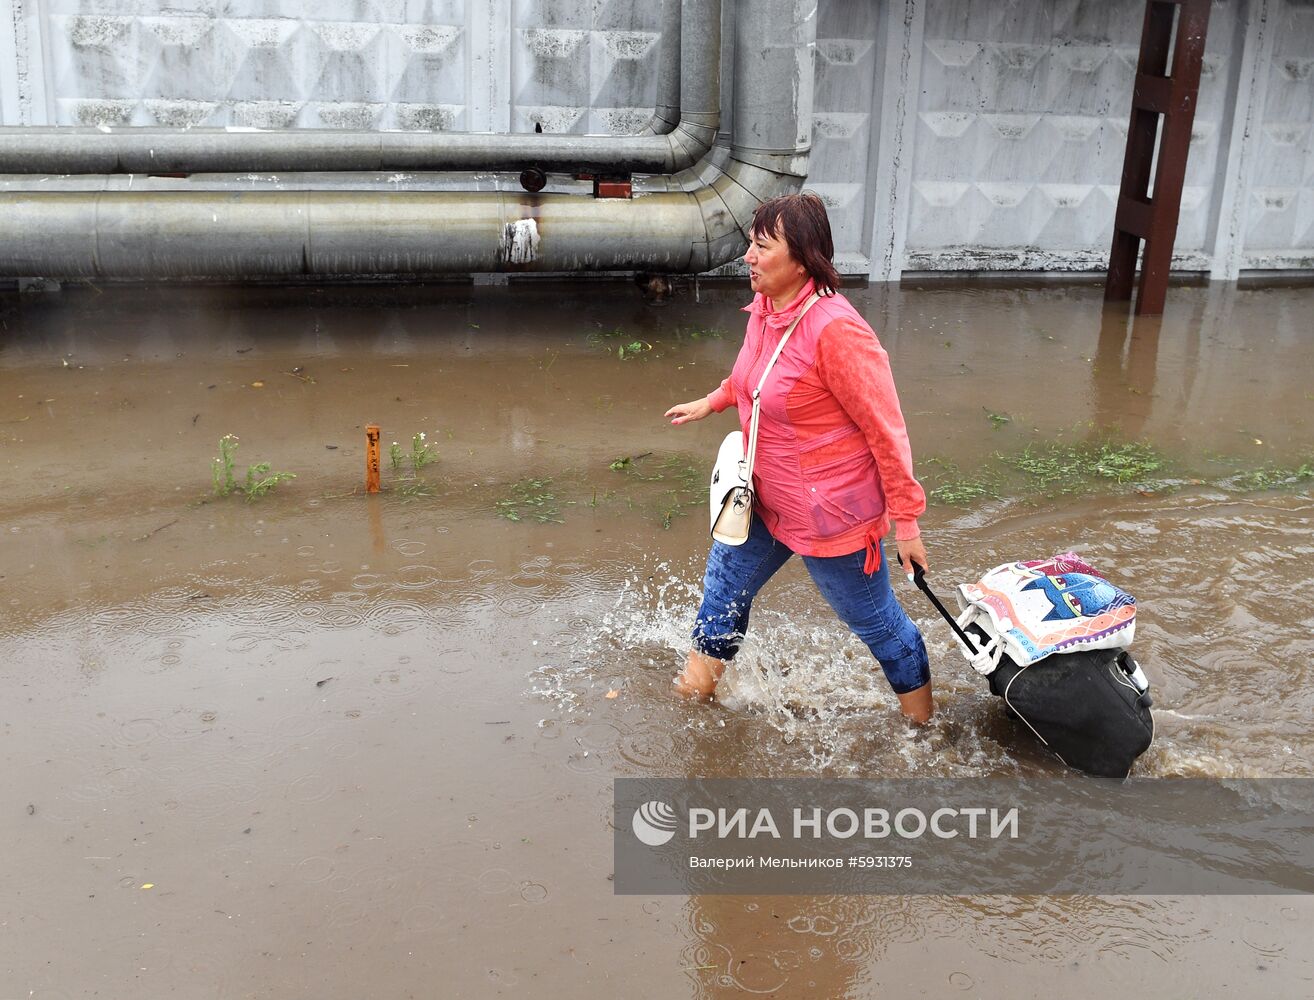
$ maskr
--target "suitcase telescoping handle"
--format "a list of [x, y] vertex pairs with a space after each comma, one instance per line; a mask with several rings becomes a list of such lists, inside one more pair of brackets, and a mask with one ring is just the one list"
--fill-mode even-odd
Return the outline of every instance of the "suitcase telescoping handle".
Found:
[[984, 676], [988, 676], [999, 666], [1004, 652], [1000, 637], [989, 638], [983, 635], [975, 639], [966, 632], [960, 623], [945, 607], [925, 581], [925, 567], [912, 561], [914, 571], [906, 575], [925, 594], [951, 628], [959, 642], [963, 654], [973, 669]]
[[925, 579], [925, 567], [912, 560], [913, 572], [907, 574], [909, 580], [915, 584], [925, 595], [939, 612], [968, 651], [973, 652], [978, 651], [978, 644], [971, 639], [958, 623], [955, 617], [951, 615], [937, 596], [930, 588]]

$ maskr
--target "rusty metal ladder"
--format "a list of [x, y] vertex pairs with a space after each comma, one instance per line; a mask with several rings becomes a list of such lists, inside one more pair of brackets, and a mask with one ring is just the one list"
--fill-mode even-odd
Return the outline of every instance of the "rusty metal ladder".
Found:
[[[1105, 291], [1105, 301], [1128, 301], [1131, 297], [1140, 242], [1145, 241], [1135, 314], [1156, 316], [1163, 312], [1191, 136], [1210, 9], [1210, 0], [1147, 0], [1129, 127]], [[1170, 50], [1172, 66], [1168, 73]]]

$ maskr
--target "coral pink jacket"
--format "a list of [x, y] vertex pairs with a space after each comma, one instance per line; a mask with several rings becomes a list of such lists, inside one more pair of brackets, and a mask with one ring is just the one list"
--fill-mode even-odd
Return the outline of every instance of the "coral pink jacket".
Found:
[[[817, 300], [793, 332], [763, 389], [754, 481], [757, 510], [774, 537], [799, 554], [825, 557], [849, 554], [866, 547], [868, 574], [879, 568], [877, 543], [895, 522], [897, 540], [919, 537], [918, 517], [925, 511], [925, 491], [914, 477], [910, 447], [887, 356], [872, 329], [842, 295], [832, 294]], [[786, 308], [775, 312], [769, 299], [759, 293], [745, 311], [750, 313], [745, 340], [731, 374], [707, 399], [717, 413], [736, 403], [746, 440], [752, 411], [752, 394], [778, 342], [815, 287], [810, 280]]]

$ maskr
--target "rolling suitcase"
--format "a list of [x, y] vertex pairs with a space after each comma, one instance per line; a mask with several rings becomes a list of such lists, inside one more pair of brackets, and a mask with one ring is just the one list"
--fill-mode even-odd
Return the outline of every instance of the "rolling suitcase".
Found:
[[1021, 666], [1010, 655], [996, 651], [998, 640], [974, 623], [964, 630], [926, 584], [922, 567], [917, 566], [912, 578], [952, 628], [967, 661], [982, 672], [982, 660], [998, 661], [986, 676], [991, 693], [1002, 698], [1008, 711], [1065, 764], [1095, 776], [1125, 779], [1135, 759], [1151, 745], [1154, 730], [1148, 681], [1131, 654], [1123, 648], [1093, 649], [1054, 654]]

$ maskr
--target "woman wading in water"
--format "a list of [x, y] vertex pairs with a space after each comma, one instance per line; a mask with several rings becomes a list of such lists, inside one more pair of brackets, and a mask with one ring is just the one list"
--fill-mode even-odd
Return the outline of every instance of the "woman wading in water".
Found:
[[840, 618], [870, 648], [898, 697], [903, 715], [920, 724], [931, 719], [933, 704], [928, 659], [922, 636], [894, 597], [881, 542], [893, 521], [900, 564], [928, 566], [917, 519], [925, 510], [925, 493], [913, 475], [909, 442], [886, 355], [872, 329], [837, 290], [840, 281], [833, 265], [833, 240], [825, 206], [814, 193], [777, 197], [756, 208], [746, 260], [754, 293], [745, 339], [730, 377], [706, 397], [671, 407], [666, 414], [676, 426], [737, 406], [746, 440], [754, 390], [787, 328], [803, 313], [762, 388], [757, 449], [753, 473], [754, 513], [748, 541], [736, 547], [713, 541], [687, 665], [674, 682], [684, 696], [709, 699], [747, 629], [752, 599], [793, 553], [801, 555], [814, 582]]

